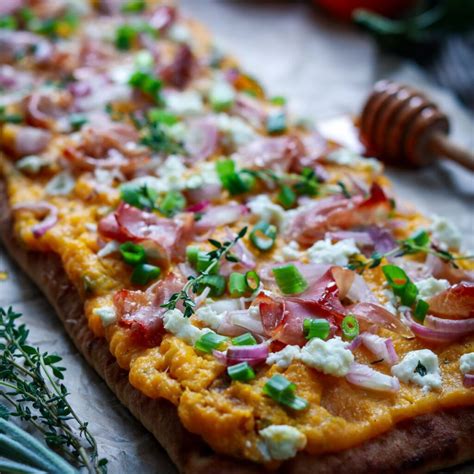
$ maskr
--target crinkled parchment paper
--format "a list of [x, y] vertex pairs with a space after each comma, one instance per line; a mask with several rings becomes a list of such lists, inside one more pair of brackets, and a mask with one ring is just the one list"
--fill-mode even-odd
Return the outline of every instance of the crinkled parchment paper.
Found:
[[[317, 17], [305, 2], [232, 1], [228, 0], [183, 0], [183, 9], [191, 15], [204, 22], [213, 31], [218, 45], [236, 55], [246, 69], [259, 77], [271, 94], [287, 96], [292, 110], [296, 114], [316, 120], [326, 119], [343, 114], [356, 114], [373, 82], [380, 77], [393, 77], [425, 89], [439, 102], [452, 118], [454, 136], [460, 142], [472, 148], [474, 140], [474, 120], [448, 93], [436, 89], [416, 67], [408, 63], [382, 58], [369, 37], [343, 25], [337, 25], [327, 19]], [[167, 456], [154, 440], [116, 399], [101, 380], [86, 364], [67, 338], [52, 309], [31, 282], [18, 271], [0, 247], [0, 270], [8, 271], [8, 279], [0, 282], [0, 305], [11, 305], [24, 314], [23, 318], [31, 329], [31, 340], [43, 349], [60, 354], [67, 368], [66, 381], [72, 392], [72, 403], [82, 418], [90, 422], [90, 427], [98, 441], [101, 455], [110, 458], [109, 471], [113, 473], [153, 473], [168, 474], [176, 472]], [[431, 169], [415, 172], [389, 170], [388, 174], [394, 180], [399, 196], [410, 200], [426, 212], [446, 215], [457, 222], [466, 237], [466, 246], [474, 249], [474, 175], [447, 162]]]

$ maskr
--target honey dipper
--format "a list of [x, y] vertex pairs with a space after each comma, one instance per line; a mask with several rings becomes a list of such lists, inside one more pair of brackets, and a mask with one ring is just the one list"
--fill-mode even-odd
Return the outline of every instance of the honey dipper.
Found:
[[433, 163], [436, 159], [443, 158], [454, 161], [469, 169], [474, 171], [474, 154], [453, 143], [448, 137], [450, 127], [448, 118], [434, 103], [421, 92], [411, 87], [387, 80], [383, 80], [376, 83], [372, 92], [364, 106], [360, 120], [360, 137], [369, 154], [376, 156], [386, 163], [399, 166], [420, 167]]

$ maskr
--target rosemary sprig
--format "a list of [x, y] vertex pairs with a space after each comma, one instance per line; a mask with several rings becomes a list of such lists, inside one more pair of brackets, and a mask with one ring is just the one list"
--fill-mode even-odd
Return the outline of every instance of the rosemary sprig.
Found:
[[348, 266], [351, 269], [361, 273], [368, 269], [378, 267], [384, 258], [395, 257], [400, 257], [405, 255], [421, 253], [434, 255], [446, 262], [450, 262], [457, 269], [456, 261], [474, 259], [474, 255], [456, 256], [449, 252], [438, 248], [431, 241], [429, 234], [426, 231], [422, 230], [412, 236], [406, 239], [398, 241], [395, 248], [385, 253], [374, 252], [370, 258], [362, 260], [356, 258], [352, 260]]
[[199, 291], [200, 285], [204, 278], [212, 273], [223, 257], [230, 261], [235, 261], [236, 257], [230, 253], [231, 248], [241, 239], [244, 237], [247, 231], [247, 227], [243, 227], [238, 233], [236, 237], [232, 240], [221, 243], [213, 239], [208, 239], [215, 249], [207, 253], [209, 259], [209, 263], [206, 269], [197, 276], [189, 276], [187, 282], [181, 290], [173, 294], [166, 303], [162, 304], [161, 307], [171, 310], [175, 309], [178, 303], [182, 302], [184, 310], [183, 317], [191, 317], [194, 312], [195, 302], [189, 293], [191, 289], [195, 293]]
[[99, 459], [96, 442], [88, 428], [88, 423], [81, 420], [70, 405], [68, 399], [69, 392], [63, 382], [65, 368], [58, 365], [62, 357], [44, 352], [28, 344], [29, 331], [24, 324], [17, 326], [16, 321], [21, 315], [10, 308], [6, 311], [0, 307], [0, 397], [9, 403], [11, 416], [17, 417], [31, 424], [43, 435], [47, 445], [59, 453], [64, 458], [76, 465], [83, 466], [91, 473], [106, 473], [106, 459]]

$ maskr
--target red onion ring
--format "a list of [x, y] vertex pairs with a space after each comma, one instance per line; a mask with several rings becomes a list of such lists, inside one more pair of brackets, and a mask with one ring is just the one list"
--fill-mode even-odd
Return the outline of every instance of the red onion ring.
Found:
[[399, 380], [395, 377], [378, 372], [369, 367], [369, 366], [357, 363], [353, 363], [348, 374], [346, 376], [347, 381], [355, 385], [368, 389], [387, 392], [397, 392], [400, 388]]
[[42, 221], [34, 225], [31, 229], [33, 234], [35, 238], [40, 238], [51, 228], [58, 222], [58, 212], [57, 207], [45, 201], [41, 201], [36, 203], [29, 202], [21, 204], [16, 205], [13, 207], [13, 211], [28, 211], [32, 212], [36, 215], [41, 214], [46, 214]]

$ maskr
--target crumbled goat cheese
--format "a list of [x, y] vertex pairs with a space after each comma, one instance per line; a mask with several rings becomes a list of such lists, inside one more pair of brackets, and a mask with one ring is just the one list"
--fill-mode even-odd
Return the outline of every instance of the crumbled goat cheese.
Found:
[[29, 155], [22, 158], [15, 163], [15, 167], [20, 170], [28, 172], [34, 174], [38, 173], [41, 169], [49, 164], [49, 162], [46, 158], [35, 155]]
[[276, 255], [275, 258], [276, 261], [282, 262], [298, 260], [305, 254], [300, 249], [299, 244], [295, 241], [291, 241], [285, 245], [281, 248], [280, 255]]
[[380, 161], [374, 158], [365, 158], [353, 151], [345, 148], [341, 148], [334, 151], [328, 155], [325, 159], [327, 162], [350, 167], [356, 169], [369, 171], [373, 173], [380, 174], [383, 170], [383, 166]]
[[427, 299], [449, 288], [450, 284], [447, 280], [441, 279], [437, 279], [433, 277], [431, 277], [415, 282], [415, 284], [418, 289], [418, 298]]
[[216, 116], [216, 124], [219, 130], [224, 134], [226, 139], [230, 142], [231, 145], [240, 146], [248, 143], [255, 139], [256, 134], [252, 127], [243, 120], [238, 117], [234, 117], [224, 113], [221, 113]]
[[192, 324], [190, 318], [186, 318], [181, 311], [177, 309], [169, 310], [163, 315], [164, 325], [165, 329], [189, 344], [194, 345], [195, 343], [201, 336], [210, 331], [209, 329], [200, 329]]
[[280, 206], [272, 202], [270, 198], [267, 195], [261, 194], [248, 201], [247, 204], [252, 214], [258, 216], [259, 219], [276, 225], [280, 227], [285, 222], [286, 214], [284, 209]]
[[346, 239], [332, 244], [330, 239], [317, 241], [312, 247], [310, 247], [307, 252], [308, 257], [313, 263], [330, 264], [342, 266], [346, 266], [348, 263], [348, 258], [353, 255], [358, 254], [359, 250], [356, 245], [354, 239]]
[[218, 313], [211, 305], [204, 305], [199, 308], [195, 313], [198, 319], [208, 326], [214, 330], [217, 330], [221, 324], [227, 312]]
[[190, 43], [193, 39], [190, 31], [185, 25], [177, 23], [172, 25], [168, 30], [167, 34], [168, 38], [176, 42], [181, 43]]
[[191, 90], [187, 91], [181, 92], [170, 92], [166, 95], [165, 100], [167, 108], [172, 112], [179, 115], [192, 115], [197, 114], [203, 111], [204, 106], [201, 95], [198, 92]]
[[473, 352], [462, 355], [460, 358], [460, 369], [463, 374], [474, 372], [474, 352]]
[[209, 100], [213, 107], [217, 110], [219, 109], [222, 110], [225, 108], [230, 107], [235, 100], [236, 96], [236, 92], [229, 82], [225, 80], [219, 80], [214, 83], [211, 88], [209, 92]]
[[431, 225], [429, 230], [431, 231], [433, 239], [444, 249], [459, 249], [461, 243], [462, 237], [460, 232], [458, 228], [451, 222], [445, 218], [440, 216], [434, 216], [433, 221]]
[[194, 189], [201, 188], [207, 185], [220, 185], [221, 183], [218, 175], [216, 171], [214, 162], [204, 162], [200, 167], [198, 173], [192, 175], [187, 179], [186, 183], [186, 187], [190, 189]]
[[354, 354], [347, 348], [347, 344], [342, 341], [338, 336], [327, 341], [317, 338], [311, 339], [302, 349], [299, 357], [302, 362], [309, 366], [327, 374], [341, 377], [346, 375], [349, 371], [351, 366], [354, 361]]
[[402, 381], [406, 383], [412, 382], [421, 386], [424, 392], [428, 392], [432, 389], [439, 389], [442, 384], [437, 355], [430, 350], [425, 349], [408, 352], [399, 364], [393, 366], [391, 370], [393, 375]]
[[156, 190], [160, 192], [165, 192], [182, 189], [185, 184], [183, 177], [184, 174], [187, 170], [180, 157], [176, 155], [170, 155], [161, 165], [158, 170], [159, 174], [159, 179], [156, 183]]
[[45, 194], [52, 196], [63, 195], [67, 195], [74, 189], [75, 185], [75, 179], [68, 171], [64, 171], [54, 176], [47, 184], [45, 188]]
[[289, 367], [292, 362], [299, 357], [300, 353], [300, 349], [298, 346], [288, 345], [285, 348], [277, 352], [270, 353], [265, 362], [269, 365], [276, 365], [281, 368], [285, 369]]
[[258, 432], [265, 442], [270, 458], [276, 460], [282, 460], [289, 459], [295, 456], [297, 452], [305, 447], [307, 442], [306, 436], [297, 429], [288, 425], [271, 425], [266, 428]]
[[99, 317], [101, 320], [104, 327], [108, 326], [116, 322], [117, 318], [115, 308], [111, 306], [106, 306], [102, 307], [96, 308], [93, 310], [93, 314]]

